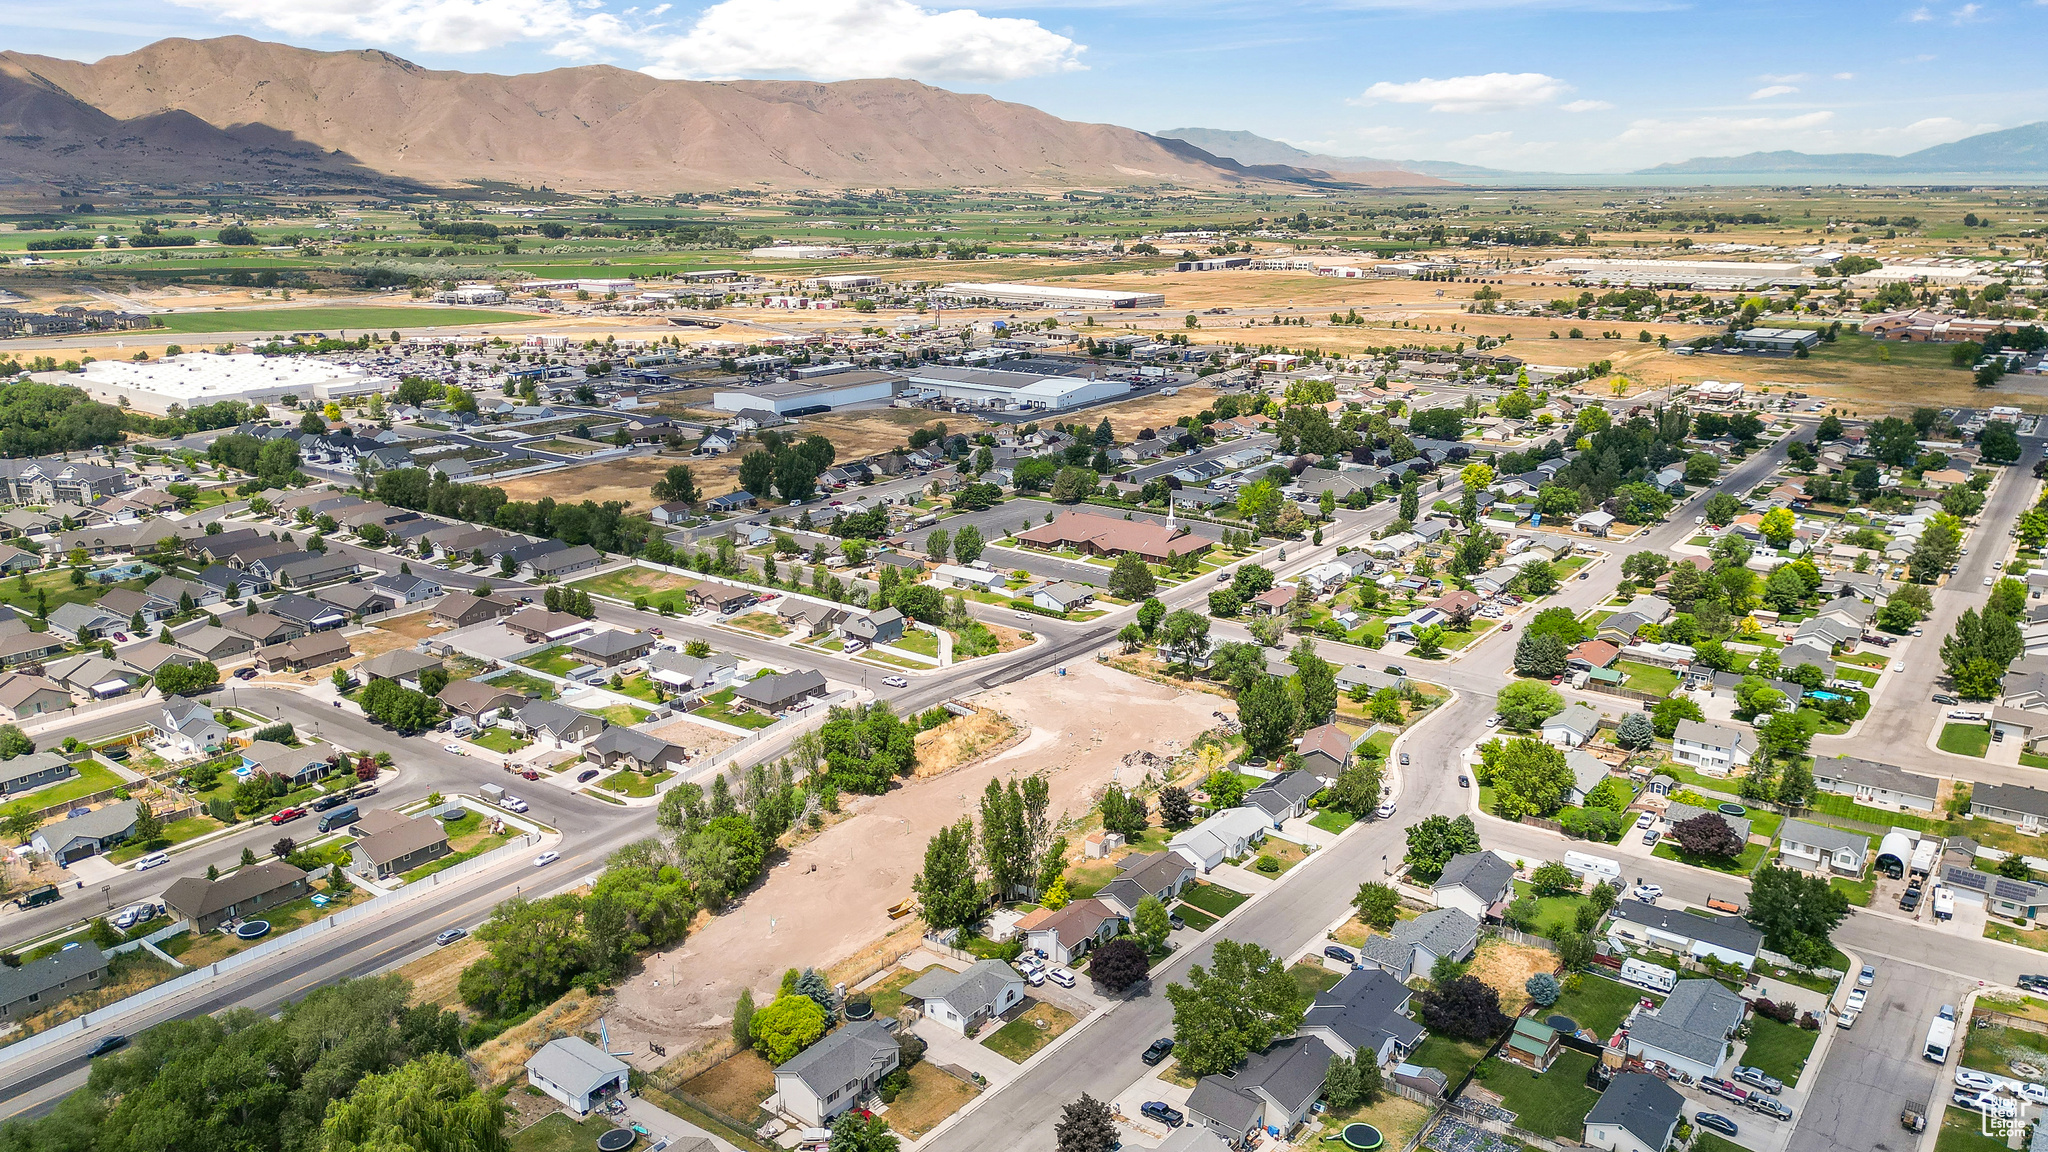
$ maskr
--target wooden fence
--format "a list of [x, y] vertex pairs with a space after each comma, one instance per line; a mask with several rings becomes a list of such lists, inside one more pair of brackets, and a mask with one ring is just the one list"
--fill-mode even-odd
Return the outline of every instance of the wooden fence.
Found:
[[1973, 1010], [1972, 1020], [1989, 1020], [1999, 1027], [2015, 1028], [2038, 1034], [2048, 1035], [2048, 1023], [2026, 1017], [2017, 1016], [2002, 1012], [1978, 1008]]

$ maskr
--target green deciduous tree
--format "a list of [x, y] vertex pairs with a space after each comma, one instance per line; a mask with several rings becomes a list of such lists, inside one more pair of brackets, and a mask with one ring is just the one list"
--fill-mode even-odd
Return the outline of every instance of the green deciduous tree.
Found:
[[432, 1052], [390, 1072], [364, 1077], [346, 1099], [338, 1100], [329, 1108], [322, 1127], [324, 1152], [502, 1152], [510, 1147], [503, 1131], [506, 1108], [494, 1097], [479, 1093], [466, 1065], [456, 1056]]
[[1299, 1027], [1306, 1005], [1300, 992], [1281, 960], [1259, 945], [1224, 939], [1216, 941], [1210, 967], [1194, 966], [1188, 971], [1188, 984], [1170, 984], [1166, 994], [1173, 1007], [1177, 1058], [1182, 1067], [1195, 1076], [1221, 1073]]
[[959, 823], [941, 830], [928, 842], [923, 869], [913, 881], [913, 890], [919, 898], [920, 915], [934, 932], [968, 929], [979, 920], [983, 903], [981, 886], [975, 864], [973, 820], [964, 817]]
[[826, 1029], [825, 1011], [808, 996], [793, 992], [776, 996], [775, 1000], [755, 1012], [750, 1028], [756, 1049], [772, 1064], [780, 1065], [791, 1059], [822, 1037]]
[[1504, 819], [1517, 820], [1529, 815], [1550, 815], [1562, 806], [1575, 781], [1562, 750], [1535, 738], [1519, 738], [1503, 744], [1491, 768], [1491, 779], [1495, 794], [1495, 813]]
[[1433, 815], [1406, 829], [1406, 851], [1404, 859], [1418, 879], [1433, 880], [1453, 856], [1479, 851], [1480, 842], [1475, 823], [1469, 815], [1462, 814], [1455, 818]]

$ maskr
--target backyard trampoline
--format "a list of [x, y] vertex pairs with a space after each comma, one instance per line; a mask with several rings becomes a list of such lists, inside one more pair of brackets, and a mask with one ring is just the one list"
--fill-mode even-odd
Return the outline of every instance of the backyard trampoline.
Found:
[[1384, 1142], [1383, 1136], [1379, 1130], [1371, 1124], [1359, 1122], [1348, 1124], [1338, 1133], [1325, 1137], [1325, 1141], [1340, 1141], [1348, 1148], [1365, 1152], [1381, 1148]]
[[632, 1128], [613, 1128], [598, 1137], [596, 1143], [600, 1152], [622, 1152], [633, 1145], [639, 1136]]

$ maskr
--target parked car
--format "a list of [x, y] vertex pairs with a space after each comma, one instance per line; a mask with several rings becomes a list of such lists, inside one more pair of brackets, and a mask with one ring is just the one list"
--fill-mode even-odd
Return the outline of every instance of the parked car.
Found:
[[1185, 929], [1187, 925], [1186, 921], [1177, 914], [1170, 913], [1169, 918], [1170, 927], [1175, 930]]
[[1323, 953], [1325, 957], [1347, 965], [1356, 965], [1357, 961], [1356, 955], [1348, 949], [1335, 945], [1329, 945], [1324, 948]]
[[1458, 778], [1460, 788], [1470, 788], [1470, 783], [1469, 776], [1461, 773]]
[[1993, 1092], [1996, 1087], [1996, 1081], [1988, 1074], [1965, 1068], [1958, 1068], [1954, 1074], [1954, 1081], [1959, 1087], [1977, 1092]]
[[443, 745], [444, 751], [458, 755], [464, 755], [464, 749], [458, 744], [452, 742]]
[[1155, 1066], [1162, 1062], [1173, 1049], [1176, 1042], [1170, 1038], [1161, 1038], [1154, 1041], [1144, 1052], [1141, 1058], [1146, 1065]]
[[235, 671], [233, 674], [235, 678], [243, 680], [250, 680], [255, 678], [258, 674], [257, 668], [249, 667], [245, 667]]
[[1649, 828], [1656, 820], [1655, 813], [1644, 811], [1638, 818], [1635, 824], [1635, 828], [1639, 830]]
[[1700, 1087], [1707, 1092], [1740, 1103], [1746, 1103], [1750, 1095], [1748, 1091], [1727, 1080], [1710, 1077], [1699, 1080]]
[[273, 814], [270, 818], [271, 825], [280, 825], [304, 817], [307, 813], [305, 809], [296, 807], [287, 807]]
[[2016, 1117], [2018, 1108], [2016, 1101], [1988, 1093], [1975, 1093], [1959, 1089], [1953, 1093], [1952, 1101], [1957, 1107], [2005, 1118]]
[[1047, 971], [1047, 977], [1054, 983], [1064, 988], [1074, 988], [1077, 982], [1077, 977], [1072, 970], [1063, 966], [1057, 966]]
[[1148, 1118], [1157, 1120], [1171, 1128], [1178, 1128], [1185, 1120], [1184, 1114], [1178, 1110], [1161, 1101], [1148, 1101], [1141, 1105], [1141, 1113]]
[[469, 935], [465, 929], [457, 927], [445, 930], [437, 935], [436, 940], [437, 946], [445, 946], [453, 943]]
[[1630, 894], [1638, 901], [1654, 904], [1662, 897], [1663, 890], [1659, 884], [1643, 883], [1633, 887]]
[[908, 682], [906, 678], [899, 676], [890, 676], [884, 678], [884, 685], [894, 688], [904, 688], [908, 686]]
[[1876, 972], [1874, 966], [1868, 965], [1862, 965], [1857, 981], [1860, 986], [1867, 988], [1873, 986]]
[[585, 770], [577, 776], [577, 783], [584, 783], [594, 779], [600, 774], [601, 770], [593, 768]]
[[1390, 664], [1385, 666], [1383, 670], [1386, 674], [1405, 677], [1406, 673], [1404, 668], [1400, 666]]
[[1411, 762], [1409, 753], [1405, 752], [1400, 754], [1399, 763], [1403, 766], [1408, 766]]
[[1645, 830], [1641, 838], [1641, 842], [1645, 845], [1654, 847], [1661, 838], [1661, 831], [1653, 827]]
[[1707, 1112], [1698, 1112], [1694, 1118], [1695, 1122], [1701, 1127], [1732, 1136], [1738, 1134], [1738, 1125], [1732, 1120], [1717, 1113]]
[[1390, 801], [1380, 804], [1374, 814], [1376, 819], [1387, 819], [1392, 817], [1396, 811], [1396, 806], [1394, 802]]
[[2016, 978], [2017, 986], [2024, 990], [2040, 992], [2048, 992], [2048, 975], [2038, 974], [2022, 974]]
[[1851, 989], [1846, 1002], [1846, 1010], [1853, 1013], [1862, 1011], [1866, 1004], [1868, 992], [1861, 988]]
[[1900, 909], [1911, 912], [1916, 909], [1921, 897], [1920, 891], [1916, 888], [1909, 888], [1902, 896], [1899, 902]]
[[1751, 1095], [1746, 1104], [1750, 1109], [1777, 1119], [1789, 1121], [1794, 1115], [1792, 1110], [1782, 1102], [1767, 1094], [1758, 1093]]
[[1780, 1093], [1784, 1086], [1781, 1080], [1765, 1073], [1760, 1069], [1753, 1066], [1737, 1065], [1731, 1075], [1734, 1080], [1759, 1088], [1774, 1095]]

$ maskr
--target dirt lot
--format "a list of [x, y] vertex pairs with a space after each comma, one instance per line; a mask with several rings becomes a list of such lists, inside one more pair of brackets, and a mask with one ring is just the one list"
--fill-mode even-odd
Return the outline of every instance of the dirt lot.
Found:
[[1524, 989], [1525, 982], [1536, 973], [1554, 971], [1557, 963], [1556, 955], [1543, 949], [1513, 944], [1497, 938], [1484, 940], [1477, 951], [1467, 971], [1500, 993], [1502, 1010], [1512, 1016], [1528, 1003], [1529, 998]]
[[495, 482], [510, 500], [532, 502], [547, 495], [559, 502], [625, 502], [631, 511], [646, 511], [656, 504], [648, 489], [674, 464], [688, 464], [701, 490], [710, 497], [737, 489], [738, 451], [715, 457], [691, 457], [686, 454], [627, 457], [574, 466]]
[[[644, 1051], [650, 1038], [676, 1051], [726, 1035], [732, 1006], [742, 985], [754, 989], [757, 1003], [766, 1003], [785, 969], [806, 964], [823, 968], [868, 947], [892, 927], [885, 909], [907, 896], [928, 838], [938, 829], [973, 812], [986, 782], [1036, 771], [1049, 777], [1053, 807], [1071, 816], [1085, 811], [1131, 750], [1178, 751], [1212, 723], [1218, 699], [1130, 677], [1092, 662], [1076, 662], [1062, 678], [1049, 671], [974, 699], [1002, 712], [1029, 730], [1024, 740], [947, 776], [914, 781], [883, 796], [848, 801], [849, 817], [794, 849], [789, 867], [771, 869], [768, 880], [731, 911], [707, 921], [674, 953], [648, 956], [644, 970], [620, 988], [610, 1021], [618, 1047]], [[898, 946], [907, 951], [916, 941], [906, 934]]]
[[1216, 394], [1215, 390], [1207, 387], [1188, 386], [1181, 389], [1177, 395], [1167, 396], [1156, 393], [1139, 399], [1090, 410], [1089, 414], [1095, 421], [1107, 416], [1119, 443], [1133, 440], [1139, 430], [1176, 423], [1180, 417], [1194, 415], [1213, 405]]
[[448, 629], [432, 627], [433, 613], [423, 610], [405, 616], [388, 619], [374, 624], [371, 631], [349, 637], [351, 648], [359, 657], [364, 659], [402, 648], [411, 648], [419, 641], [444, 633]]
[[713, 754], [737, 741], [740, 737], [687, 720], [679, 720], [651, 730], [651, 734], [669, 742], [683, 746], [694, 759]]

